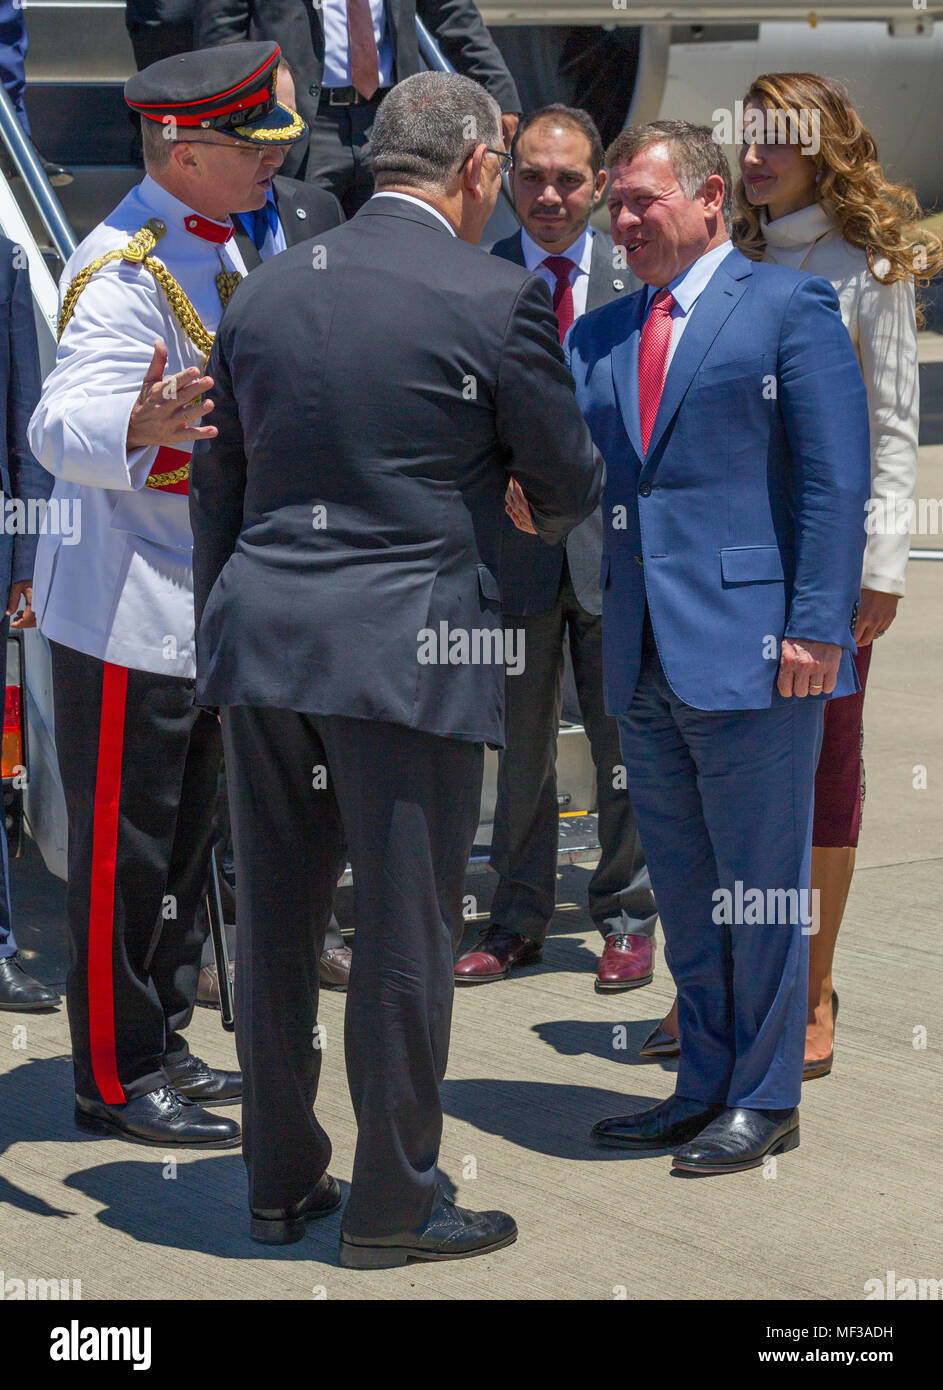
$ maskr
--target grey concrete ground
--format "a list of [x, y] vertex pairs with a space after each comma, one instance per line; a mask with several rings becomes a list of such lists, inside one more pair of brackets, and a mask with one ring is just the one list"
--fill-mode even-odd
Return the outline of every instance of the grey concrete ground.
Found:
[[[635, 1158], [590, 1146], [588, 1131], [595, 1119], [659, 1100], [673, 1089], [673, 1065], [640, 1061], [637, 1047], [672, 998], [671, 981], [660, 957], [652, 986], [614, 998], [594, 994], [592, 977], [600, 943], [585, 913], [586, 868], [568, 868], [560, 877], [558, 909], [543, 961], [498, 985], [462, 991], [456, 998], [441, 1169], [462, 1205], [509, 1209], [521, 1227], [518, 1244], [490, 1258], [369, 1273], [346, 1272], [337, 1265], [338, 1216], [316, 1223], [302, 1244], [267, 1251], [248, 1240], [244, 1173], [239, 1153], [181, 1155], [174, 1165], [160, 1151], [80, 1135], [73, 1127], [65, 1011], [31, 1017], [0, 1012], [0, 1267], [8, 1278], [79, 1278], [84, 1298], [236, 1299], [401, 1298], [467, 1299], [863, 1299], [868, 1279], [943, 1279], [940, 1122], [943, 1016], [940, 1000], [943, 875], [943, 647], [940, 642], [943, 563], [913, 562], [899, 619], [874, 655], [866, 716], [867, 801], [857, 872], [839, 945], [835, 976], [842, 1002], [834, 1072], [805, 1087], [801, 1146], [767, 1171], [693, 1181], [671, 1176], [667, 1156]], [[65, 967], [62, 888], [32, 855], [13, 866], [14, 909], [23, 952], [38, 976], [62, 984]], [[343, 995], [326, 994], [321, 1013], [327, 1037], [318, 1111], [336, 1146], [332, 1169], [343, 1182], [350, 1175], [355, 1133], [343, 1066]], [[211, 1011], [198, 1010], [190, 1032], [193, 1050], [218, 1065], [235, 1066], [235, 1046]], [[943, 437], [922, 448], [918, 495], [943, 498]], [[924, 385], [925, 421], [939, 420], [943, 395], [936, 372]], [[477, 874], [467, 884], [484, 914], [493, 880]], [[924, 341], [925, 369], [943, 361], [943, 338]], [[914, 539], [915, 546], [941, 546], [940, 535]]]

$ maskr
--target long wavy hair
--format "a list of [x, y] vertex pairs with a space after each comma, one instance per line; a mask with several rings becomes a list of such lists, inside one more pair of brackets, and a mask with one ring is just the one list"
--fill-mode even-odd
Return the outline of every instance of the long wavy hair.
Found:
[[[744, 106], [755, 103], [768, 110], [785, 111], [798, 123], [801, 113], [811, 112], [818, 123], [818, 151], [809, 157], [814, 161], [817, 177], [815, 199], [825, 207], [846, 242], [865, 251], [871, 273], [884, 285], [907, 279], [924, 288], [943, 267], [943, 243], [919, 223], [924, 214], [911, 187], [887, 180], [881, 167], [875, 141], [859, 117], [842, 83], [808, 72], [762, 74], [754, 80], [744, 98]], [[766, 247], [761, 217], [762, 205], [750, 204], [740, 177], [735, 187], [733, 241], [750, 259], [761, 260]], [[922, 327], [923, 315], [918, 305], [918, 322]]]

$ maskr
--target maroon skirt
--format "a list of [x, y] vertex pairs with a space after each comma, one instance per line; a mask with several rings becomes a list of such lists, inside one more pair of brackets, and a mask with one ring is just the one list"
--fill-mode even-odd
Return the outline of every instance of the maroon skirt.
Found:
[[864, 797], [863, 746], [863, 705], [873, 643], [859, 648], [853, 658], [861, 688], [857, 693], [826, 701], [823, 740], [816, 776], [812, 843], [816, 848], [857, 846]]

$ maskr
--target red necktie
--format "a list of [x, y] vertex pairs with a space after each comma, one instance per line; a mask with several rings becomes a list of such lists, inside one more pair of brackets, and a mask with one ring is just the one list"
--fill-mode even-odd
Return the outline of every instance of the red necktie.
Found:
[[671, 311], [675, 302], [667, 289], [661, 289], [654, 297], [641, 333], [639, 349], [639, 416], [643, 452], [647, 452], [666, 378], [672, 333]]
[[560, 343], [562, 344], [567, 331], [574, 321], [574, 306], [570, 274], [576, 263], [564, 256], [547, 256], [542, 263], [555, 277], [556, 283], [553, 293], [553, 307], [558, 318]]
[[347, 0], [347, 19], [351, 81], [356, 90], [367, 100], [373, 97], [379, 86], [379, 58], [369, 0]]

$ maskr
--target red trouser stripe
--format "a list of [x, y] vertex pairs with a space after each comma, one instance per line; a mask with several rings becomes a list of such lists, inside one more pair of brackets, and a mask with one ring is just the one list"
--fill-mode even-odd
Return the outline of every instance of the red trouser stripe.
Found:
[[113, 949], [116, 865], [125, 714], [128, 669], [105, 662], [104, 666], [98, 756], [94, 808], [89, 920], [88, 975], [88, 1002], [91, 1063], [96, 1084], [104, 1101], [109, 1104], [125, 1104], [126, 1097], [118, 1077], [115, 1038], [115, 1010], [113, 980]]

